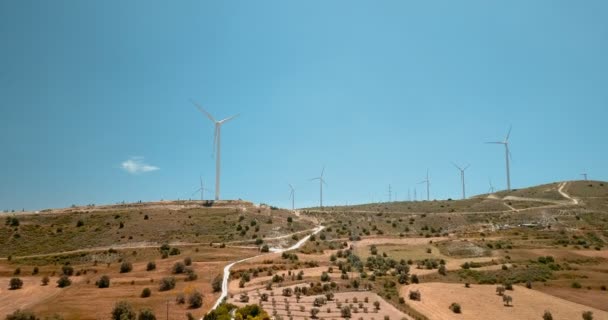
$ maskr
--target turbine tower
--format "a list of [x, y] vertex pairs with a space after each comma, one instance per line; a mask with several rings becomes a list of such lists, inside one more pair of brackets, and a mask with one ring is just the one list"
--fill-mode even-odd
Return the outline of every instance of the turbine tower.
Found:
[[214, 136], [214, 144], [213, 149], [216, 154], [216, 177], [215, 196], [215, 200], [220, 200], [220, 187], [221, 149], [221, 127], [222, 125], [238, 116], [239, 114], [234, 115], [230, 117], [218, 121], [209, 113], [205, 110], [198, 104], [194, 101], [191, 102], [214, 123], [215, 127]]
[[459, 170], [461, 174], [462, 192], [462, 199], [466, 199], [465, 186], [465, 171], [470, 165], [465, 166], [467, 167], [462, 168], [454, 163], [452, 162], [453, 165]]
[[504, 141], [487, 142], [485, 143], [492, 144], [503, 144], [505, 147], [506, 166], [507, 186], [507, 190], [511, 192], [510, 177], [510, 169], [509, 162], [511, 155], [509, 149], [509, 138], [511, 131], [511, 127], [509, 127], [508, 133]]
[[320, 176], [315, 178], [310, 179], [310, 181], [319, 180], [320, 188], [320, 208], [323, 209], [323, 184], [327, 185], [325, 182], [324, 178], [323, 180], [324, 169], [326, 168], [323, 168]]
[[392, 191], [391, 186], [389, 183], [388, 190], [388, 197], [389, 201], [388, 201], [389, 203], [392, 202]]
[[289, 184], [290, 190], [290, 198], [292, 201], [292, 211], [296, 210], [295, 209], [295, 190], [291, 184]]
[[588, 180], [588, 176], [587, 173], [581, 173], [581, 174], [584, 178], [585, 182], [586, 181]]
[[430, 187], [429, 172], [427, 168], [426, 179], [420, 182], [419, 183], [419, 184], [426, 183], [427, 193], [427, 201], [430, 201]]

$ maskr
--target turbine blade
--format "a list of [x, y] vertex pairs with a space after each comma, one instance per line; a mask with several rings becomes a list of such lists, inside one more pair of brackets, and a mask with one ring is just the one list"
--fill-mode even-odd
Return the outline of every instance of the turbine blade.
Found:
[[193, 196], [202, 190], [201, 189], [200, 187], [198, 190], [197, 188], [197, 190], [193, 192], [191, 196]]
[[211, 121], [215, 123], [217, 122], [212, 115], [205, 110], [197, 103], [193, 100], [191, 98], [191, 101], [199, 110], [200, 111], [208, 117]]
[[219, 121], [220, 124], [223, 124], [239, 116], [241, 114], [237, 114], [232, 116]]
[[318, 176], [317, 178], [312, 178], [308, 180], [310, 181], [319, 180], [320, 179]]
[[508, 133], [506, 137], [505, 142], [508, 142], [510, 135], [512, 127], [513, 126], [510, 126], [508, 132]]
[[498, 142], [484, 142], [487, 144], [505, 144], [505, 143], [501, 141], [496, 141]]
[[453, 166], [462, 171], [464, 170], [453, 162], [451, 162]]
[[323, 177], [324, 172], [325, 168], [326, 167], [323, 167], [320, 177]]
[[470, 164], [468, 164], [463, 170], [463, 171], [467, 170], [470, 166]]

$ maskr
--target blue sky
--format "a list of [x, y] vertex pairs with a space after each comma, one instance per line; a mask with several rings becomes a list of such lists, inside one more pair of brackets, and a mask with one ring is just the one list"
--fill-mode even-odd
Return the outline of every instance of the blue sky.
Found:
[[[607, 180], [608, 58], [608, 2], [604, 1], [267, 1], [7, 1], [0, 1], [0, 149], [0, 209], [38, 209], [91, 203], [188, 198], [197, 187], [200, 173], [210, 186], [214, 180], [213, 126], [188, 100], [195, 99], [218, 119], [240, 112], [241, 116], [224, 126], [222, 133], [222, 196], [289, 206], [288, 182], [296, 187], [296, 207], [318, 204], [318, 183], [308, 181], [326, 167], [325, 204], [359, 203], [387, 199], [390, 183], [398, 200], [407, 198], [408, 188], [422, 196], [425, 171], [430, 169], [432, 198], [459, 197], [459, 174], [449, 161], [472, 165], [467, 172], [468, 194], [486, 193], [490, 178], [498, 189], [506, 188], [503, 147], [482, 142], [501, 139], [512, 124], [512, 187], [522, 187], [560, 180], [578, 179], [583, 170], [596, 180]], [[121, 166], [130, 160], [128, 167], [148, 169], [133, 175]]]

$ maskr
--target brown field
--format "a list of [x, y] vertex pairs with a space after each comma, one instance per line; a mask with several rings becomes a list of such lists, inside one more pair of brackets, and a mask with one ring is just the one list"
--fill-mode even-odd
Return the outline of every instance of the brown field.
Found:
[[[431, 320], [467, 319], [524, 320], [532, 320], [541, 319], [544, 311], [549, 310], [555, 319], [581, 319], [582, 312], [589, 310], [593, 312], [594, 319], [603, 320], [608, 319], [608, 312], [555, 297], [536, 290], [532, 290], [519, 286], [515, 286], [513, 291], [507, 291], [507, 294], [513, 297], [513, 307], [504, 306], [501, 297], [496, 294], [494, 285], [471, 285], [471, 288], [466, 288], [461, 284], [429, 283], [416, 285], [411, 285], [400, 289], [405, 297], [410, 290], [420, 290], [422, 297], [422, 301], [414, 301], [408, 300], [407, 303], [417, 310], [423, 313]], [[460, 303], [462, 310], [462, 314], [455, 314], [448, 308], [452, 302]]]

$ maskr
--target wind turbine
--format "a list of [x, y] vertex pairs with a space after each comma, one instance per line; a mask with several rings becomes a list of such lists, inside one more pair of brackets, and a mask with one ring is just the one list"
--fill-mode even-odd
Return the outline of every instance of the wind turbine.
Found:
[[192, 195], [200, 191], [201, 195], [201, 201], [204, 201], [204, 192], [207, 191], [212, 191], [204, 187], [204, 184], [202, 176], [200, 178], [200, 188], [193, 192]]
[[430, 187], [429, 172], [427, 168], [426, 179], [420, 182], [419, 183], [419, 184], [426, 183], [427, 193], [427, 201], [431, 200], [430, 199], [430, 190], [429, 185]]
[[322, 171], [320, 176], [315, 178], [310, 179], [310, 181], [319, 180], [320, 188], [320, 207], [322, 210], [323, 206], [323, 184], [328, 185], [324, 182], [326, 181], [323, 179], [324, 170], [325, 168], [323, 167]]
[[492, 183], [491, 179], [489, 179], [489, 186], [490, 184], [489, 191], [490, 193], [494, 193], [495, 188], [494, 187]]
[[389, 201], [388, 201], [389, 203], [392, 202], [392, 191], [391, 186], [389, 183], [388, 190], [388, 195]]
[[289, 184], [290, 190], [290, 198], [292, 201], [292, 211], [296, 210], [295, 209], [295, 190], [291, 184]]
[[467, 167], [462, 168], [454, 163], [452, 162], [453, 165], [459, 170], [461, 174], [462, 192], [462, 199], [466, 199], [465, 186], [465, 171], [470, 165], [465, 166]]
[[221, 151], [221, 127], [222, 125], [238, 116], [240, 114], [237, 114], [219, 121], [215, 120], [215, 118], [198, 104], [194, 101], [191, 102], [214, 123], [215, 127], [214, 136], [214, 150], [216, 153], [216, 177], [215, 196], [215, 200], [219, 200], [220, 196], [220, 185]]
[[581, 173], [581, 174], [584, 178], [585, 181], [589, 180], [588, 179], [587, 175], [588, 177], [587, 173]]
[[504, 141], [486, 142], [488, 144], [503, 144], [505, 147], [506, 166], [507, 186], [507, 190], [509, 191], [511, 190], [510, 183], [510, 171], [509, 160], [511, 155], [509, 149], [509, 138], [511, 131], [511, 127], [510, 125], [508, 133]]

